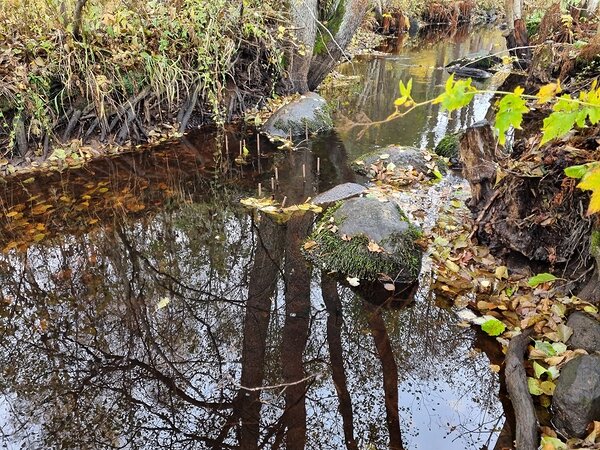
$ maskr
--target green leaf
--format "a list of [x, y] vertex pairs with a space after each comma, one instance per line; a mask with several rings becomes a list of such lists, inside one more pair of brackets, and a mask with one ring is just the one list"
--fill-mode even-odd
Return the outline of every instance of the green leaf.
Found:
[[557, 353], [553, 346], [549, 343], [544, 341], [540, 341], [536, 340], [535, 343], [535, 349], [539, 350], [548, 356], [553, 356]]
[[552, 346], [555, 351], [557, 355], [559, 355], [567, 351], [567, 347], [564, 343], [560, 342], [556, 342], [552, 344]]
[[410, 98], [411, 96], [412, 86], [413, 82], [412, 77], [405, 86], [402, 80], [399, 81], [399, 87], [400, 93], [402, 97]]
[[562, 450], [566, 450], [568, 449], [567, 445], [557, 438], [549, 436], [543, 436], [541, 439], [541, 447], [546, 450], [547, 449]]
[[572, 178], [579, 179], [583, 177], [587, 171], [589, 167], [587, 164], [583, 164], [585, 165], [580, 165], [570, 166], [564, 169], [564, 172], [566, 176]]
[[554, 380], [558, 378], [559, 374], [559, 371], [557, 367], [555, 366], [549, 366], [546, 372], [549, 375], [550, 379]]
[[504, 323], [499, 320], [495, 318], [491, 318], [483, 323], [481, 325], [482, 330], [491, 336], [497, 336], [501, 334], [505, 331], [506, 327]]
[[504, 145], [506, 140], [506, 133], [512, 125], [515, 129], [520, 129], [523, 117], [523, 114], [529, 112], [529, 108], [526, 105], [526, 100], [522, 98], [523, 88], [519, 87], [514, 89], [514, 93], [508, 94], [501, 99], [498, 105], [498, 111], [496, 115], [495, 127], [498, 131], [499, 144]]
[[579, 111], [580, 107], [579, 104], [574, 103], [569, 95], [563, 95], [553, 107], [553, 111], [548, 117], [544, 119], [542, 130], [543, 134], [540, 146], [556, 138], [562, 137], [573, 129], [576, 121], [580, 118]]
[[538, 396], [543, 394], [543, 392], [541, 388], [540, 387], [540, 381], [537, 379], [531, 377], [527, 377], [528, 388], [530, 393], [530, 394]]
[[552, 366], [545, 368], [535, 360], [532, 364], [534, 370], [535, 378], [540, 379], [543, 375], [547, 375], [550, 380], [554, 380], [554, 379], [558, 378], [559, 372], [556, 366]]
[[433, 102], [435, 104], [440, 103], [444, 109], [451, 111], [462, 108], [471, 102], [477, 90], [477, 89], [472, 86], [471, 87], [472, 79], [454, 81], [454, 73], [447, 80], [444, 93], [440, 94]]
[[542, 375], [546, 373], [546, 368], [545, 368], [535, 361], [534, 361], [532, 365], [534, 370], [535, 377], [539, 379]]
[[540, 273], [542, 274], [538, 274], [535, 276], [530, 278], [527, 283], [530, 287], [534, 288], [543, 283], [548, 282], [552, 282], [557, 280], [557, 278], [553, 275], [549, 273]]

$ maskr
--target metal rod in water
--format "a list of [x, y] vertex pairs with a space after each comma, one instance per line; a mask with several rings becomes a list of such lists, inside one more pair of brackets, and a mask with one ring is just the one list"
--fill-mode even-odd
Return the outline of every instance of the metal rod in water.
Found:
[[258, 183], [258, 196], [259, 198], [262, 197], [262, 184], [260, 183]]
[[302, 171], [303, 179], [307, 178], [306, 177], [306, 167], [304, 163], [302, 166]]
[[275, 180], [272, 176], [270, 180], [271, 184], [271, 190], [274, 191], [275, 189]]
[[286, 199], [287, 201], [287, 196], [284, 196], [283, 201], [282, 199], [281, 207], [283, 208], [285, 207]]
[[279, 168], [275, 167], [275, 179], [277, 183], [279, 182], [278, 169]]
[[258, 155], [260, 158], [260, 136], [258, 133], [256, 137], [257, 149]]
[[308, 127], [308, 123], [306, 122], [305, 122], [305, 138], [307, 142], [309, 137]]
[[225, 136], [225, 143], [226, 155], [229, 156], [229, 146], [228, 137], [226, 133]]
[[317, 174], [320, 174], [320, 157], [317, 157]]
[[242, 156], [243, 152], [242, 145], [242, 141], [239, 141], [239, 155]]

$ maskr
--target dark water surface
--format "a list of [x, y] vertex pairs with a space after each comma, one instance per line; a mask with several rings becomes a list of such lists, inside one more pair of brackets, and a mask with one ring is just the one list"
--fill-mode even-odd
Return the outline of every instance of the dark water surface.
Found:
[[[486, 113], [483, 103], [452, 119], [433, 108], [369, 133], [360, 142], [348, 131], [314, 138], [296, 151], [278, 150], [261, 140], [262, 156], [256, 154], [256, 136], [226, 133], [232, 150], [243, 136], [253, 155], [246, 166], [236, 165], [223, 149], [224, 136], [213, 132], [193, 133], [179, 143], [96, 162], [83, 169], [41, 175], [1, 185], [0, 262], [0, 448], [11, 449], [205, 449], [250, 448], [369, 449], [477, 449], [493, 447], [504, 421], [497, 376], [489, 370], [489, 358], [475, 348], [488, 348], [490, 342], [459, 326], [454, 314], [441, 306], [424, 285], [411, 306], [392, 310], [375, 306], [335, 280], [309, 268], [299, 250], [315, 219], [307, 214], [280, 226], [265, 218], [259, 219], [240, 206], [239, 199], [255, 194], [258, 182], [270, 196], [270, 179], [277, 166], [281, 184], [273, 194], [291, 205], [352, 177], [347, 161], [363, 150], [392, 143], [430, 145], [445, 132], [470, 123]], [[487, 31], [453, 37], [382, 57], [364, 58], [341, 70], [363, 76], [357, 97], [344, 94], [338, 110], [349, 117], [357, 111], [379, 118], [387, 115], [399, 79], [415, 78], [415, 89], [429, 97], [446, 76], [435, 67], [455, 57], [502, 42], [498, 31]], [[316, 157], [321, 161], [320, 173], [316, 173]]]

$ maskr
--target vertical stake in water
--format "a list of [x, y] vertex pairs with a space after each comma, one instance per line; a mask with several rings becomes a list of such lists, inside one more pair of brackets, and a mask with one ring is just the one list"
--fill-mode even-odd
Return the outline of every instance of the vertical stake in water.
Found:
[[274, 191], [275, 191], [275, 180], [272, 176], [270, 180], [271, 182], [271, 190]]
[[239, 141], [239, 155], [242, 156], [243, 152], [242, 141]]
[[256, 141], [257, 146], [257, 150], [259, 158], [260, 158], [260, 136], [261, 135], [257, 134]]
[[286, 199], [287, 201], [287, 196], [284, 196], [283, 201], [282, 199], [281, 207], [283, 208], [285, 207]]
[[260, 183], [258, 183], [258, 197], [261, 198], [262, 196], [262, 184]]
[[278, 186], [279, 184], [279, 182], [278, 169], [279, 168], [275, 167], [275, 180], [277, 184]]
[[320, 174], [320, 157], [317, 157], [317, 166], [316, 171], [317, 169], [317, 174]]
[[305, 138], [307, 142], [309, 138], [308, 126], [308, 124], [306, 121], [305, 123]]
[[229, 146], [228, 137], [226, 133], [225, 136], [225, 148], [227, 157], [229, 157]]
[[304, 163], [302, 166], [302, 172], [303, 180], [307, 179], [306, 178], [306, 167]]

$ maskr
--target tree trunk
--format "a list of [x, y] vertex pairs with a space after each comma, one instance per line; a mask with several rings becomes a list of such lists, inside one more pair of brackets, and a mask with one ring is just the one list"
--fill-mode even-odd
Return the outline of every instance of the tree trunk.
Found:
[[369, 6], [369, 0], [343, 0], [339, 2], [333, 17], [328, 22], [327, 27], [319, 24], [317, 39], [315, 43], [314, 55], [310, 67], [308, 74], [308, 85], [309, 89], [314, 90], [344, 55], [345, 50], [349, 44], [356, 31], [362, 22]]
[[472, 191], [472, 197], [471, 204], [474, 206], [488, 201], [492, 195], [496, 176], [496, 162], [497, 158], [495, 153], [496, 147], [494, 135], [490, 124], [486, 122], [481, 122], [468, 128], [460, 138], [459, 147], [460, 158], [463, 165], [463, 177], [468, 180]]
[[368, 0], [340, 0], [334, 5], [334, 10], [332, 14], [323, 13], [328, 17], [319, 17], [319, 0], [290, 0], [290, 11], [291, 25], [295, 31], [297, 44], [288, 54], [290, 62], [288, 69], [288, 89], [292, 92], [304, 93], [310, 90], [314, 90], [344, 55], [345, 50], [363, 20], [369, 6]]
[[523, 47], [529, 47], [529, 40], [525, 22], [523, 16], [523, 0], [507, 0], [505, 4], [505, 10], [507, 19], [508, 33], [506, 37], [507, 47], [512, 55], [516, 56], [520, 61], [516, 64], [531, 60], [531, 49]]
[[289, 80], [292, 92], [304, 93], [309, 91], [307, 80], [315, 45], [318, 14], [318, 0], [290, 0], [290, 16], [295, 32], [298, 47], [291, 51], [289, 55], [290, 60], [289, 71]]

